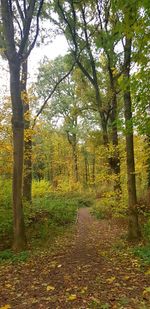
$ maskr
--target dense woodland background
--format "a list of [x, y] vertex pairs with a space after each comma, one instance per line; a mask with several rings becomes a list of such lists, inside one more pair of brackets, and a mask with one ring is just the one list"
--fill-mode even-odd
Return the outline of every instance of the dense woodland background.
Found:
[[[150, 48], [149, 37], [150, 8], [148, 0], [140, 1], [105, 0], [69, 1], [11, 1], [1, 0], [0, 44], [3, 61], [8, 62], [10, 74], [10, 95], [2, 97], [0, 108], [0, 183], [1, 187], [0, 196], [0, 231], [2, 242], [2, 249], [9, 249], [13, 240], [13, 248], [17, 251], [24, 250], [32, 238], [32, 234], [37, 228], [33, 225], [40, 221], [38, 228], [40, 232], [42, 218], [50, 217], [50, 226], [55, 226], [54, 230], [74, 221], [77, 208], [84, 205], [93, 205], [92, 211], [100, 218], [116, 216], [124, 216], [128, 218], [128, 239], [133, 240], [140, 239], [146, 216], [146, 236], [150, 237], [149, 205], [150, 201], [150, 123], [149, 52]], [[44, 57], [39, 65], [37, 80], [31, 84], [27, 85], [29, 71], [28, 58], [36, 44], [40, 45], [48, 42], [58, 34], [65, 35], [68, 45], [68, 53], [53, 60]], [[42, 231], [46, 236], [47, 231], [45, 225]], [[31, 225], [34, 227], [31, 234]], [[12, 228], [14, 235], [12, 240]]]

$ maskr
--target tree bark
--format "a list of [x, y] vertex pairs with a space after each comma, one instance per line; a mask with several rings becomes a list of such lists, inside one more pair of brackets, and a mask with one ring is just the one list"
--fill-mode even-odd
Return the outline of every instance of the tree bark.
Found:
[[94, 189], [95, 187], [95, 153], [93, 153], [92, 158], [92, 183]]
[[125, 86], [124, 95], [124, 106], [125, 114], [126, 136], [126, 146], [127, 164], [128, 196], [128, 210], [129, 214], [128, 231], [128, 236], [129, 240], [138, 240], [140, 236], [140, 231], [138, 219], [137, 205], [136, 184], [135, 172], [134, 151], [133, 134], [132, 111], [132, 106], [130, 88], [130, 73], [131, 51], [131, 47], [132, 41], [131, 39], [126, 37], [126, 40], [124, 50], [124, 79], [126, 87]]
[[111, 164], [110, 164], [114, 173], [116, 176], [116, 178], [114, 188], [115, 191], [121, 192], [120, 174], [120, 161], [118, 145], [118, 133], [116, 119], [117, 121], [117, 102], [116, 93], [113, 93], [112, 100], [112, 111], [110, 116], [111, 126], [111, 131], [112, 129], [111, 135], [111, 139], [114, 149], [113, 155], [111, 159]]
[[[27, 59], [23, 61], [22, 66], [22, 71], [21, 88], [21, 92], [24, 110], [24, 117], [25, 131], [24, 150], [24, 166], [23, 185], [23, 199], [31, 204], [32, 200], [32, 139], [30, 129], [30, 117], [29, 112], [30, 114], [29, 105], [29, 100], [27, 92], [27, 71], [28, 73]], [[26, 135], [26, 131], [27, 133], [27, 138]]]
[[13, 141], [13, 162], [14, 160], [13, 169], [13, 183], [12, 187], [13, 199], [13, 203], [14, 225], [14, 240], [13, 247], [15, 251], [20, 251], [26, 248], [26, 241], [25, 228], [23, 211], [22, 198], [22, 188], [23, 166], [23, 161], [24, 139], [24, 125], [23, 110], [23, 106], [21, 98], [20, 83], [20, 64], [16, 56], [16, 60], [14, 57], [13, 62], [9, 61], [10, 73], [10, 87], [12, 103], [13, 115], [12, 119]]
[[86, 149], [85, 149], [83, 153], [84, 157], [84, 161], [85, 171], [84, 173], [85, 177], [84, 175], [85, 181], [85, 187], [89, 186], [88, 185], [89, 172], [88, 159], [88, 155]]
[[78, 162], [77, 151], [77, 147], [76, 136], [74, 133], [73, 138], [72, 144], [73, 158], [73, 167], [74, 181], [77, 182], [79, 181], [78, 168]]
[[113, 73], [112, 68], [113, 64], [111, 64], [114, 53], [114, 47], [112, 47], [110, 54], [106, 48], [105, 50], [106, 54], [108, 63], [108, 71], [110, 84], [111, 96], [111, 111], [110, 115], [111, 131], [111, 140], [114, 147], [114, 151], [113, 155], [110, 160], [110, 165], [116, 177], [114, 188], [115, 191], [121, 192], [120, 175], [120, 161], [118, 145], [118, 137], [117, 118], [117, 102], [116, 87], [116, 83], [115, 76], [113, 76]]

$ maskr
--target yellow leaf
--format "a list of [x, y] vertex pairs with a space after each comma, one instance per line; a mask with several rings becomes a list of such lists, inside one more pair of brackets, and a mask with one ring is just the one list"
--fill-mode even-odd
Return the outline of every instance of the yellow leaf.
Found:
[[126, 275], [127, 276], [124, 276], [125, 281], [126, 280], [129, 280], [130, 278], [130, 277]]
[[146, 275], [150, 275], [150, 269], [146, 271], [145, 274]]
[[1, 307], [0, 308], [1, 309], [10, 309], [12, 307], [8, 304], [5, 305]]
[[[11, 288], [13, 286], [11, 284], [7, 284], [5, 285], [7, 288]], [[1, 309], [1, 308], [0, 307], [0, 309]]]
[[150, 287], [146, 287], [143, 292], [143, 296], [144, 295], [148, 293], [150, 293]]
[[115, 277], [111, 277], [106, 280], [110, 285], [116, 278], [117, 277]]
[[51, 291], [55, 290], [55, 287], [48, 285], [46, 289], [47, 291]]
[[87, 287], [83, 287], [81, 290], [82, 295], [83, 294], [87, 291]]
[[75, 299], [77, 298], [75, 294], [71, 294], [68, 298], [69, 301], [77, 300]]

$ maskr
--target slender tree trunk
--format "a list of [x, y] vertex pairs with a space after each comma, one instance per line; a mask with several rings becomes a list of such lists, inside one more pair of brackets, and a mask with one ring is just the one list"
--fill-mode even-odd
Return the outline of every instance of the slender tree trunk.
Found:
[[125, 46], [124, 51], [124, 65], [125, 69], [124, 74], [124, 81], [125, 79], [126, 88], [124, 91], [124, 105], [125, 113], [126, 135], [126, 145], [127, 163], [128, 195], [128, 203], [129, 217], [128, 232], [128, 236], [129, 240], [135, 240], [139, 239], [140, 235], [140, 230], [138, 221], [137, 202], [136, 188], [135, 169], [134, 154], [133, 133], [132, 112], [132, 106], [130, 88], [130, 72], [131, 50], [131, 45], [132, 41], [130, 38], [126, 38]]
[[95, 186], [95, 153], [93, 153], [92, 162], [92, 182], [94, 188]]
[[89, 173], [88, 168], [88, 162], [87, 153], [85, 149], [84, 154], [84, 158], [85, 172], [85, 185], [87, 188], [88, 184], [88, 177]]
[[12, 103], [13, 115], [12, 119], [13, 141], [13, 162], [14, 160], [13, 167], [13, 204], [14, 226], [14, 241], [13, 246], [14, 250], [18, 251], [23, 250], [26, 246], [26, 241], [25, 230], [23, 210], [22, 199], [22, 188], [23, 166], [23, 161], [24, 139], [24, 126], [23, 111], [23, 107], [21, 98], [20, 83], [20, 64], [16, 56], [12, 63], [9, 60], [10, 74], [10, 86]]
[[99, 114], [100, 120], [100, 125], [102, 129], [103, 145], [106, 147], [108, 147], [109, 141], [107, 127], [107, 120], [104, 113], [102, 109], [101, 103], [101, 99], [99, 89], [97, 78], [96, 77], [96, 81], [94, 86], [95, 90], [96, 98], [97, 109]]
[[28, 70], [27, 61], [26, 59], [22, 64], [22, 73], [21, 88], [21, 92], [24, 109], [24, 114], [25, 132], [24, 151], [24, 166], [23, 185], [23, 199], [26, 201], [31, 202], [32, 200], [32, 139], [30, 129], [30, 117], [29, 112], [30, 114], [29, 105], [29, 100], [27, 92], [27, 74]]
[[112, 130], [111, 137], [112, 143], [114, 147], [114, 150], [113, 155], [111, 159], [111, 166], [116, 177], [114, 188], [115, 191], [121, 192], [120, 175], [120, 161], [118, 145], [118, 133], [116, 119], [117, 121], [117, 102], [116, 93], [113, 93], [112, 102], [112, 111], [110, 117], [111, 124]]
[[[148, 157], [147, 162], [147, 188], [149, 192], [150, 190], [150, 157]], [[150, 135], [147, 134], [147, 139], [146, 137], [147, 143], [148, 152], [150, 152]]]
[[[66, 132], [67, 134], [68, 141], [72, 148], [73, 165], [73, 173], [74, 181], [77, 182], [79, 181], [78, 166], [78, 162], [77, 147], [77, 137], [75, 133], [74, 132], [71, 136], [68, 131]], [[77, 127], [77, 122], [76, 125]]]
[[73, 157], [73, 168], [74, 178], [75, 182], [78, 182], [79, 178], [78, 171], [78, 164], [77, 151], [76, 138], [75, 136], [75, 140], [74, 140], [72, 145]]
[[31, 203], [32, 201], [32, 143], [31, 136], [29, 140], [24, 142], [24, 169], [23, 186], [23, 199]]
[[108, 64], [108, 69], [110, 84], [110, 88], [112, 93], [111, 104], [111, 112], [110, 116], [111, 128], [112, 132], [111, 133], [111, 140], [114, 147], [114, 153], [110, 161], [110, 165], [113, 171], [116, 176], [116, 182], [115, 180], [114, 190], [117, 191], [121, 192], [120, 175], [120, 161], [118, 145], [118, 137], [117, 118], [117, 103], [116, 86], [115, 79], [113, 75], [111, 62], [113, 61], [111, 60], [114, 53], [114, 49], [112, 47], [111, 56], [110, 55], [106, 49], [106, 52]]

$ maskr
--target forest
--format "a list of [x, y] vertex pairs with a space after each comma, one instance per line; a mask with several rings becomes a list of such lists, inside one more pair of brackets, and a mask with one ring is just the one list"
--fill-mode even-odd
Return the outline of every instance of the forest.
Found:
[[[0, 285], [0, 309], [50, 308], [75, 309], [150, 309], [150, 82], [150, 0], [18, 0], [0, 0], [0, 58], [9, 80], [9, 88], [7, 92], [1, 83], [0, 100]], [[44, 47], [49, 49], [49, 55], [43, 55], [38, 63], [35, 78], [30, 78], [32, 71], [30, 58], [34, 50], [38, 53]], [[67, 51], [63, 54], [60, 40], [60, 54], [52, 59], [51, 54], [51, 45], [53, 40], [64, 37], [67, 44]]]

